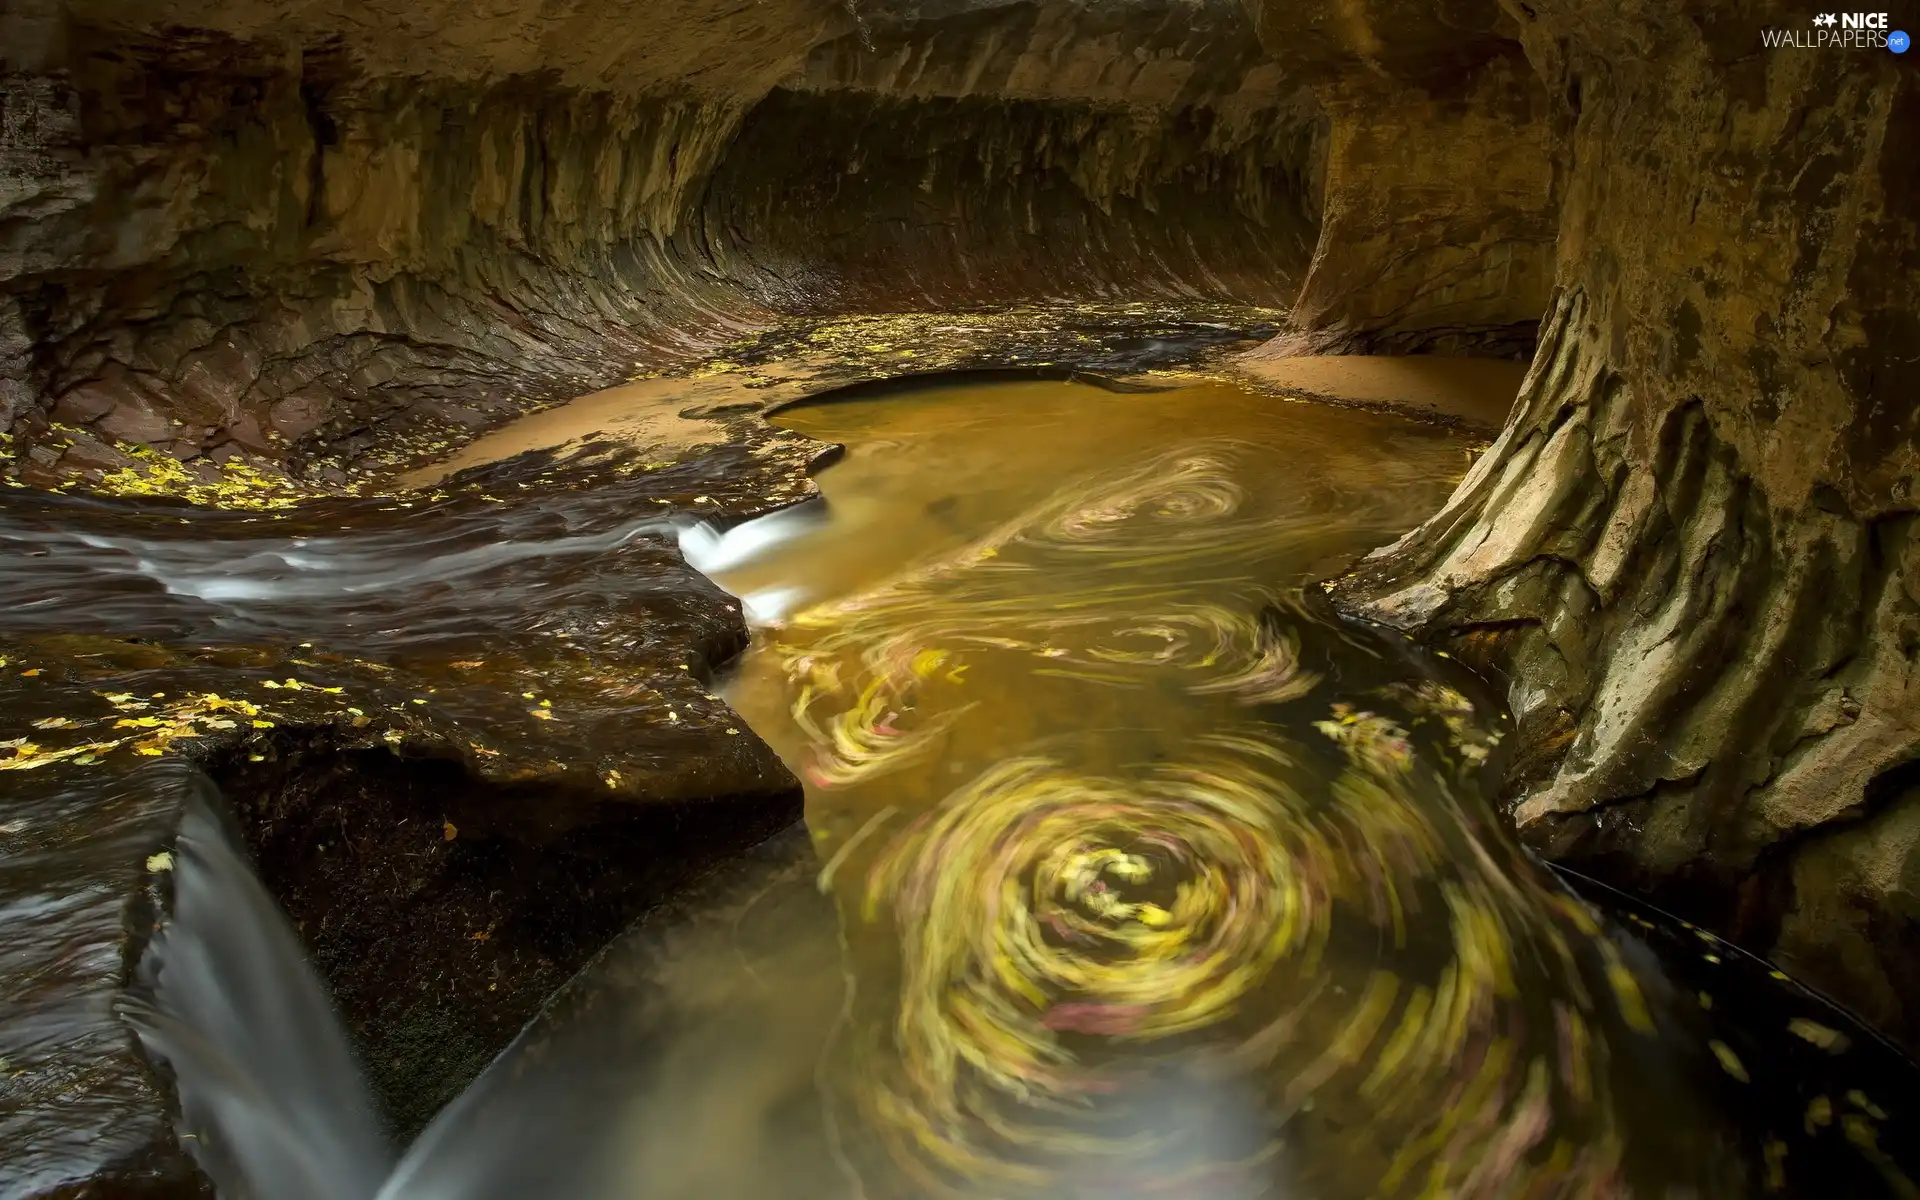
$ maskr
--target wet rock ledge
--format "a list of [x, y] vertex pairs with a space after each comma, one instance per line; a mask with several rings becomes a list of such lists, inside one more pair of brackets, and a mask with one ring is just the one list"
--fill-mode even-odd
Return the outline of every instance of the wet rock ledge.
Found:
[[[537, 455], [466, 475], [430, 498], [332, 502], [263, 514], [78, 499], [8, 497], [0, 522], [6, 558], [39, 567], [0, 579], [8, 618], [0, 635], [0, 703], [22, 734], [1, 743], [0, 897], [9, 1017], [0, 1027], [8, 1103], [0, 1111], [0, 1190], [10, 1195], [195, 1195], [199, 1178], [175, 1141], [165, 1064], [146, 1060], [117, 1012], [150, 932], [167, 922], [166, 874], [191, 766], [222, 787], [267, 888], [279, 899], [328, 982], [396, 1138], [410, 1136], [497, 1053], [560, 984], [627, 923], [700, 871], [798, 819], [799, 784], [708, 688], [712, 673], [747, 641], [737, 604], [686, 567], [670, 537], [676, 513], [727, 524], [813, 494], [804, 470], [826, 448], [760, 427], [680, 463], [643, 459], [630, 447], [591, 450], [563, 467]], [[89, 605], [47, 604], [48, 585]]]

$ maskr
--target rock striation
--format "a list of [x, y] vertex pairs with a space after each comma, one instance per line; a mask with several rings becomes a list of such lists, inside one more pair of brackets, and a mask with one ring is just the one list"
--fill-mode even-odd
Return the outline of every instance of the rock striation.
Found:
[[115, 440], [151, 446], [190, 462], [227, 451], [343, 470], [415, 429], [467, 433], [539, 404], [614, 383], [789, 315], [1088, 297], [1170, 297], [1283, 305], [1291, 299], [1315, 238], [1310, 180], [1324, 122], [1307, 98], [1263, 57], [1238, 5], [1220, 0], [1115, 5], [706, 0], [473, 10], [455, 5], [271, 2], [242, 5], [66, 3], [10, 8], [5, 18], [7, 120], [0, 148], [0, 349], [8, 382], [0, 419], [31, 443], [49, 420], [87, 433], [71, 460], [42, 467], [90, 470]]
[[1920, 747], [1920, 546], [1916, 546], [1916, 266], [1920, 266], [1920, 88], [1907, 64], [1882, 51], [1761, 50], [1761, 28], [1804, 24], [1790, 7], [1531, 2], [1516, 6], [1520, 38], [1569, 132], [1554, 295], [1527, 383], [1503, 434], [1441, 513], [1344, 580], [1340, 595], [1360, 613], [1444, 641], [1507, 675], [1522, 745], [1511, 790], [1519, 826], [1546, 854], [1663, 899], [1842, 998], [1913, 1048], [1920, 1046], [1915, 984], [1915, 750]]

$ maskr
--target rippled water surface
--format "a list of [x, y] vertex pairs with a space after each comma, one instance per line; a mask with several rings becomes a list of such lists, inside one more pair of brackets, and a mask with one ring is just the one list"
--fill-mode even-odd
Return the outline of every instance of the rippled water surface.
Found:
[[[821, 480], [832, 520], [719, 577], [767, 621], [728, 696], [807, 782], [807, 822], [844, 930], [850, 994], [819, 1074], [842, 1164], [866, 1196], [1500, 1196], [1747, 1195], [1787, 1185], [1786, 1147], [1736, 1092], [1753, 1078], [1739, 1051], [1698, 1021], [1710, 994], [1673, 986], [1641, 945], [1603, 930], [1598, 916], [1520, 852], [1492, 815], [1478, 769], [1504, 728], [1451, 665], [1332, 618], [1301, 589], [1432, 512], [1469, 461], [1462, 437], [1378, 415], [1279, 402], [1214, 384], [1149, 395], [1106, 395], [1072, 384], [1032, 383], [792, 409], [779, 423], [850, 450]], [[1890, 1164], [1849, 1164], [1850, 1187], [1903, 1189]], [[1782, 1112], [1815, 1102], [1818, 1088], [1797, 1079]]]
[[807, 820], [845, 931], [852, 995], [821, 1074], [845, 1161], [870, 1195], [1191, 1196], [1438, 1194], [1616, 1194], [1637, 1171], [1670, 1174], [1675, 1152], [1635, 1158], [1631, 1127], [1687, 1158], [1677, 1175], [1704, 1188], [1716, 1177], [1707, 1130], [1669, 1064], [1621, 1059], [1609, 1047], [1652, 1027], [1645, 989], [1579, 906], [1515, 855], [1470, 781], [1500, 730], [1438, 672], [1392, 640], [1332, 622], [1300, 590], [1434, 509], [1469, 462], [1462, 437], [1380, 416], [1281, 402], [1218, 385], [1119, 395], [1068, 382], [1001, 385], [793, 409], [779, 423], [850, 450], [822, 479], [832, 520], [719, 577], [767, 622], [728, 696], [808, 783]]
[[832, 519], [719, 576], [766, 623], [727, 696], [807, 782], [807, 822], [844, 930], [850, 995], [819, 1074], [842, 1164], [867, 1196], [1488, 1196], [1741, 1195], [1767, 1186], [1785, 1152], [1725, 1111], [1718, 1092], [1748, 1073], [1735, 1048], [1691, 1028], [1701, 1000], [1671, 988], [1638, 945], [1606, 935], [1590, 910], [1520, 852], [1492, 815], [1477, 767], [1500, 742], [1501, 718], [1467, 697], [1472, 682], [1390, 637], [1337, 622], [1302, 589], [1432, 512], [1469, 461], [1462, 437], [1373, 414], [1281, 402], [1217, 384], [1126, 396], [1059, 382], [960, 389], [792, 409], [779, 423], [850, 450], [821, 480]]
[[[328, 644], [382, 656], [452, 653], [463, 685], [379, 710], [472, 706], [496, 692], [568, 736], [559, 774], [588, 762], [611, 790], [627, 775], [705, 769], [643, 713], [732, 720], [702, 687], [639, 701], [606, 650], [511, 651], [538, 635], [644, 650], [689, 584], [666, 539], [745, 603], [755, 637], [721, 692], [806, 784], [806, 823], [718, 873], [614, 942], [411, 1147], [378, 1194], [399, 1198], [914, 1199], [1907, 1196], [1912, 1073], [1903, 1060], [1815, 997], [1700, 931], [1591, 888], [1585, 899], [1519, 849], [1487, 794], [1507, 724], [1491, 694], [1453, 662], [1333, 615], [1313, 585], [1434, 511], [1471, 460], [1471, 440], [1438, 427], [1205, 384], [1131, 393], [1066, 382], [973, 383], [843, 397], [786, 411], [775, 423], [848, 450], [819, 480], [826, 499], [725, 529], [660, 520], [635, 481], [426, 517], [385, 510], [322, 540], [236, 544], [216, 526], [163, 538], [118, 510], [77, 531], [36, 516], [13, 534], [59, 587], [13, 610], [29, 631], [107, 622], [166, 638], [318, 631], [309, 671], [345, 664], [299, 695], [367, 689]], [[245, 1088], [298, 1088], [246, 1050], [293, 1011], [257, 966], [273, 954], [220, 951], [263, 941], [199, 934], [186, 914], [170, 940], [213, 947], [144, 1017], [143, 1032], [230, 1042], [173, 1055], [194, 1105], [234, 1143], [247, 1139]], [[347, 1107], [339, 1057], [315, 1053], [329, 1086], [290, 1100], [255, 1159], [288, 1173], [329, 1145], [365, 1142], [360, 1123], [296, 1115]], [[212, 915], [233, 862], [208, 836], [180, 853], [181, 888]], [[322, 1169], [303, 1194], [363, 1197], [371, 1185]]]

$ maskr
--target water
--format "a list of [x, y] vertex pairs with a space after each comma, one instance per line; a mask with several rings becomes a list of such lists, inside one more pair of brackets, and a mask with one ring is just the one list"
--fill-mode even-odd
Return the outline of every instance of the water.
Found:
[[780, 423], [851, 449], [821, 480], [833, 519], [717, 576], [768, 622], [726, 695], [808, 783], [807, 820], [846, 934], [854, 997], [821, 1076], [846, 1159], [866, 1196], [1255, 1196], [1739, 1194], [1743, 1166], [1686, 1056], [1635, 1053], [1660, 1038], [1667, 999], [1574, 898], [1520, 853], [1487, 808], [1478, 770], [1504, 729], [1463, 676], [1393, 640], [1337, 622], [1302, 590], [1433, 510], [1469, 460], [1464, 439], [1376, 415], [1281, 403], [1218, 385], [1120, 397], [1066, 384], [1022, 384], [794, 409]]
[[[1909, 1194], [1894, 1158], [1913, 1082], [1903, 1063], [1823, 1004], [1708, 936], [1619, 901], [1660, 953], [1588, 904], [1515, 846], [1482, 790], [1505, 727], [1497, 705], [1453, 665], [1327, 613], [1310, 585], [1430, 512], [1468, 462], [1463, 438], [1376, 415], [1281, 403], [1216, 385], [1124, 396], [1059, 382], [914, 391], [788, 410], [777, 423], [849, 450], [821, 479], [826, 502], [683, 543], [757, 618], [755, 641], [723, 692], [807, 782], [807, 841], [770, 849], [767, 868], [618, 945], [468, 1098], [495, 1114], [483, 1137], [446, 1136], [399, 1174], [387, 1195], [854, 1197], [1685, 1196]], [[515, 1174], [514, 1191], [434, 1187], [481, 1143], [561, 1170]], [[547, 1113], [542, 1133], [515, 1136], [514, 1113]], [[744, 935], [741, 913], [779, 914], [777, 928]]]
[[594, 1196], [750, 1200], [854, 1194], [836, 1162], [816, 1087], [815, 1071], [844, 1000], [833, 910], [814, 885], [815, 865], [803, 830], [796, 828], [713, 876], [609, 948], [507, 1053], [416, 1141], [380, 1194], [381, 1200], [524, 1200]]
[[[173, 870], [178, 905], [132, 1019], [181, 1077], [189, 1132], [215, 1146], [224, 1194], [284, 1197], [978, 1198], [1911, 1195], [1912, 1069], [1844, 1016], [1719, 941], [1593, 887], [1598, 909], [1517, 847], [1486, 792], [1507, 726], [1496, 701], [1454, 664], [1328, 612], [1313, 584], [1435, 509], [1470, 461], [1469, 440], [1439, 428], [1204, 384], [1121, 394], [1070, 382], [974, 383], [788, 409], [777, 424], [848, 451], [820, 480], [825, 501], [705, 529], [652, 515], [639, 480], [578, 476], [510, 503], [304, 516], [289, 529], [214, 520], [169, 533], [164, 509], [12, 519], [0, 533], [40, 554], [64, 604], [13, 605], [14, 629], [71, 629], [84, 592], [98, 621], [165, 639], [313, 639], [304, 670], [382, 657], [439, 686], [430, 706], [471, 722], [538, 675], [563, 709], [592, 713], [562, 744], [581, 757], [626, 751], [643, 705], [621, 672], [654, 667], [658, 632], [631, 614], [687, 586], [661, 554], [666, 537], [744, 603], [755, 637], [719, 691], [806, 783], [806, 820], [654, 913], [590, 964], [391, 1168], [307, 969], [207, 808], [192, 809]], [[501, 750], [533, 762], [551, 745], [500, 740]], [[524, 648], [559, 633], [575, 641], [566, 652]], [[676, 694], [675, 712], [730, 719]], [[423, 583], [458, 568], [460, 587]]]
[[175, 845], [156, 866], [173, 879], [171, 919], [157, 935], [124, 1010], [150, 1054], [168, 1063], [178, 1081], [184, 1125], [218, 1134], [192, 1138], [187, 1145], [225, 1195], [253, 1194], [283, 1200], [316, 1200], [373, 1194], [392, 1166], [392, 1154], [374, 1117], [373, 1102], [331, 1008], [327, 994], [277, 905], [256, 878], [237, 837], [223, 826], [224, 807], [203, 777], [164, 778], [155, 772], [155, 787], [185, 787], [189, 793]]

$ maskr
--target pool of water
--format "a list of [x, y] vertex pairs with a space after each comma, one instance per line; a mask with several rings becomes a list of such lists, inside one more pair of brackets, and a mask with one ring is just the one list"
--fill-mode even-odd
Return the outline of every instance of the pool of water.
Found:
[[[752, 646], [715, 689], [805, 783], [805, 824], [716, 873], [609, 946], [406, 1152], [378, 1194], [398, 1198], [813, 1198], [1687, 1197], [1915, 1195], [1907, 1178], [1914, 1075], [1902, 1058], [1808, 992], [1708, 935], [1596, 888], [1582, 894], [1519, 847], [1492, 796], [1507, 725], [1496, 696], [1452, 661], [1332, 613], [1315, 583], [1418, 523], [1469, 467], [1476, 442], [1445, 428], [1210, 383], [1122, 392], [1073, 381], [972, 382], [857, 394], [784, 410], [773, 423], [846, 450], [818, 479], [824, 498], [751, 521], [674, 532], [686, 557], [739, 599], [754, 623]], [[581, 479], [580, 492], [476, 509], [458, 528], [471, 579], [426, 597], [438, 625], [407, 616], [407, 513], [384, 512], [326, 544], [328, 567], [252, 595], [215, 529], [183, 533], [163, 562], [143, 539], [138, 563], [212, 563], [192, 602], [214, 606], [220, 628], [280, 626], [398, 654], [514, 599], [543, 630], [660, 540], [626, 497]], [[228, 1145], [247, 1140], [245, 1089], [299, 1089], [286, 1070], [247, 1077], [245, 1039], [268, 1038], [286, 1004], [251, 965], [262, 953], [203, 955], [141, 1018], [174, 1039], [240, 1040], [183, 1089]], [[366, 1142], [363, 1122], [287, 1117], [252, 1161], [297, 1174], [310, 1146]], [[206, 822], [173, 869], [207, 915], [240, 886]], [[626, 713], [580, 726], [578, 756], [626, 754], [649, 727]], [[395, 597], [370, 632], [316, 623], [369, 579]], [[528, 522], [567, 537], [564, 562], [502, 551]], [[582, 659], [577, 706], [633, 691]], [[321, 1177], [285, 1193], [365, 1197], [371, 1183]], [[455, 665], [478, 697], [493, 678], [463, 642]], [[186, 949], [216, 941], [182, 914], [167, 940]], [[170, 566], [168, 620], [196, 621]], [[271, 1107], [297, 1115], [343, 1107], [320, 1094]], [[247, 925], [247, 945], [292, 937], [264, 917]], [[329, 1051], [326, 1095], [352, 1093]], [[362, 1176], [385, 1168], [372, 1149], [357, 1156]]]
[[1617, 1193], [1653, 1184], [1715, 1191], [1738, 1174], [1681, 1058], [1631, 1052], [1658, 1035], [1660, 993], [1572, 897], [1514, 847], [1482, 794], [1480, 765], [1501, 740], [1502, 722], [1444, 662], [1330, 616], [1310, 585], [1432, 512], [1471, 460], [1463, 437], [1386, 416], [1288, 402], [1219, 384], [1119, 395], [1072, 383], [1014, 383], [793, 408], [776, 422], [849, 451], [820, 481], [831, 518], [718, 575], [763, 625], [726, 696], [807, 782], [807, 823], [845, 933], [851, 998], [821, 1076], [846, 1158], [869, 1195], [1174, 1196]]
[[[1313, 583], [1432, 512], [1471, 459], [1463, 437], [1373, 413], [1279, 401], [1218, 383], [1119, 395], [1071, 383], [1014, 383], [789, 409], [777, 423], [849, 450], [821, 479], [827, 516], [735, 533], [747, 560], [715, 565], [761, 626], [726, 696], [807, 782], [807, 825], [843, 930], [849, 996], [818, 1072], [841, 1163], [867, 1196], [1742, 1195], [1790, 1184], [1787, 1140], [1838, 1126], [1816, 1083], [1776, 1079], [1766, 1109], [1806, 1120], [1776, 1135], [1747, 1092], [1792, 1041], [1775, 1029], [1737, 1040], [1710, 1023], [1711, 992], [1677, 985], [1654, 959], [1519, 849], [1485, 793], [1505, 718], [1468, 676], [1390, 635], [1341, 622], [1317, 602]], [[1847, 1168], [1867, 1190], [1906, 1185], [1856, 1130]], [[1824, 1040], [1809, 997], [1800, 1040]]]

